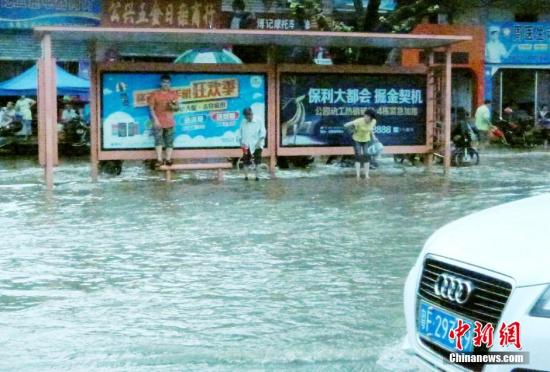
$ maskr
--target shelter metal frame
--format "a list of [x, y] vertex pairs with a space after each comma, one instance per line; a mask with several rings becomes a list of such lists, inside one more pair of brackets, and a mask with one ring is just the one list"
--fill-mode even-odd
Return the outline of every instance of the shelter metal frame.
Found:
[[[331, 65], [327, 66], [319, 65], [304, 65], [282, 64], [277, 66], [277, 92], [280, 92], [281, 73], [300, 73], [355, 74], [404, 74], [427, 75], [428, 70], [426, 66], [420, 65], [412, 68], [397, 66], [367, 66], [345, 65]], [[353, 154], [352, 146], [316, 147], [280, 146], [280, 126], [277, 124], [277, 138], [278, 140], [277, 155], [285, 156], [322, 155], [349, 155]], [[427, 141], [425, 145], [404, 146], [385, 146], [384, 151], [388, 153], [396, 154], [401, 153], [416, 153], [423, 154], [432, 152], [432, 148]], [[428, 113], [433, 101], [426, 100], [427, 108]], [[280, 99], [277, 99], [277, 113], [280, 113]], [[427, 140], [430, 133], [426, 133]], [[429, 89], [429, 85], [427, 81], [427, 90]]]
[[[443, 156], [445, 173], [450, 169], [451, 89], [451, 44], [473, 39], [469, 36], [364, 33], [353, 32], [349, 33], [312, 31], [287, 31], [207, 29], [119, 28], [91, 27], [36, 27], [34, 33], [41, 41], [42, 57], [39, 63], [38, 115], [39, 121], [39, 159], [45, 170], [45, 181], [48, 189], [52, 189], [54, 165], [58, 164], [56, 127], [57, 113], [55, 74], [55, 61], [52, 55], [52, 39], [65, 41], [86, 40], [90, 42], [92, 53], [90, 100], [92, 130], [91, 143], [92, 179], [96, 181], [98, 174], [98, 161], [109, 157], [99, 152], [98, 71], [105, 67], [97, 65], [95, 56], [96, 42], [154, 42], [185, 44], [239, 45], [301, 46], [400, 48], [425, 49], [428, 53], [429, 59], [427, 67], [415, 69], [415, 74], [422, 70], [427, 74], [427, 144], [419, 148], [387, 149], [393, 152], [403, 152], [413, 150], [430, 154], [435, 153]], [[270, 168], [274, 169], [276, 155], [283, 155], [286, 151], [289, 155], [298, 154], [295, 148], [293, 153], [278, 147], [277, 131], [279, 115], [277, 67], [274, 63], [274, 48], [268, 48], [268, 66], [243, 65], [252, 68], [256, 68], [268, 73], [268, 132], [270, 147], [263, 153], [270, 158]], [[403, 73], [404, 67], [356, 66], [297, 66], [291, 67], [282, 65], [281, 70], [302, 70], [331, 72], [335, 69], [352, 73], [357, 69], [372, 72]], [[213, 72], [242, 71], [242, 66], [234, 67], [218, 65], [181, 66], [181, 71]], [[177, 150], [174, 156], [197, 157], [218, 156], [199, 150]], [[445, 66], [434, 66], [433, 51], [442, 47], [446, 53]], [[350, 148], [326, 148], [318, 154], [345, 154], [351, 152]], [[180, 71], [179, 65], [170, 65], [170, 71]], [[128, 68], [128, 66], [113, 64], [110, 68]], [[137, 157], [150, 156], [152, 151]], [[236, 149], [228, 152], [230, 157]], [[429, 156], [427, 164], [432, 163]]]
[[[272, 65], [236, 65], [186, 64], [152, 63], [138, 63], [116, 62], [115, 63], [98, 63], [93, 85], [97, 85], [99, 76], [104, 72], [156, 72], [183, 73], [187, 72], [202, 73], [254, 73], [265, 74], [267, 87], [267, 107], [275, 107], [275, 71]], [[124, 150], [120, 151], [112, 150], [103, 150], [99, 144], [101, 129], [96, 120], [91, 126], [93, 142], [92, 149], [92, 166], [97, 167], [97, 161], [106, 160], [142, 160], [155, 158], [155, 150]], [[240, 157], [243, 151], [239, 148], [216, 149], [179, 149], [175, 148], [172, 155], [176, 159], [192, 159], [222, 157]], [[270, 157], [270, 168], [274, 167], [276, 162], [275, 133], [275, 126], [267, 126], [267, 147], [262, 152], [262, 157]], [[275, 122], [275, 110], [267, 110], [267, 123]], [[97, 101], [96, 105], [97, 113], [101, 113], [101, 102]]]

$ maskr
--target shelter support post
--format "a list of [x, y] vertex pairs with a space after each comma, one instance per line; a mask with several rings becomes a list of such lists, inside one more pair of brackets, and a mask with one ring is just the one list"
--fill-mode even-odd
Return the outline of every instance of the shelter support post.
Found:
[[96, 45], [94, 42], [91, 47], [90, 66], [91, 64], [90, 79], [90, 144], [91, 176], [92, 182], [97, 182], [98, 178], [99, 158], [98, 149], [99, 126], [98, 113], [98, 99], [97, 101], [98, 93], [98, 78], [96, 58]]
[[434, 132], [436, 123], [435, 116], [435, 96], [434, 92], [435, 88], [435, 74], [433, 69], [434, 59], [434, 50], [429, 50], [427, 54], [428, 55], [427, 66], [427, 89], [426, 93], [427, 113], [426, 121], [427, 121], [426, 139], [426, 143], [431, 152], [427, 153], [424, 159], [425, 166], [431, 167], [433, 161], [434, 141]]
[[44, 71], [44, 61], [42, 58], [38, 60], [38, 75], [37, 98], [37, 108], [38, 130], [38, 147], [39, 163], [43, 168], [46, 164], [45, 160], [46, 156], [45, 151], [46, 147], [45, 124], [45, 116], [46, 110], [45, 101], [41, 93], [44, 89], [43, 79], [41, 77], [41, 71]]
[[501, 69], [497, 72], [499, 72], [499, 116], [502, 117], [503, 111], [503, 69]]
[[270, 67], [268, 75], [268, 105], [269, 111], [267, 117], [268, 122], [267, 124], [268, 148], [270, 149], [269, 168], [271, 175], [274, 176], [277, 159], [276, 157], [277, 153], [279, 117], [279, 112], [277, 102], [279, 102], [279, 89], [276, 68], [276, 48], [273, 44], [268, 47], [268, 53], [267, 60]]
[[451, 48], [447, 47], [445, 50], [445, 79], [444, 108], [444, 129], [443, 133], [444, 145], [444, 172], [448, 174], [451, 164], [451, 147], [450, 143], [451, 123], [451, 98], [452, 90], [451, 92], [452, 75], [451, 52]]
[[539, 109], [538, 98], [538, 92], [539, 78], [538, 71], [535, 71], [534, 93], [534, 103], [533, 112], [535, 113], [533, 116], [533, 125], [536, 126], [537, 124], [537, 120]]
[[53, 177], [54, 167], [57, 163], [57, 129], [56, 125], [57, 117], [57, 110], [55, 65], [55, 61], [52, 57], [52, 50], [51, 35], [46, 32], [42, 37], [41, 43], [42, 51], [42, 57], [39, 66], [39, 87], [38, 91], [39, 111], [39, 145], [41, 148], [39, 151], [39, 159], [45, 170], [45, 182], [48, 190], [53, 189]]

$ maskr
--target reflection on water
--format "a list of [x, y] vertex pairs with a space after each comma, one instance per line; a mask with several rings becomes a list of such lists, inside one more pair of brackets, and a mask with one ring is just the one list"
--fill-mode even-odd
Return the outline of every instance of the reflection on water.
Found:
[[52, 194], [44, 191], [41, 169], [30, 159], [1, 159], [0, 167], [0, 370], [100, 370], [115, 371], [248, 370], [414, 370], [413, 365], [398, 346], [405, 333], [402, 299], [403, 282], [424, 241], [434, 229], [459, 216], [503, 202], [550, 191], [550, 153], [490, 153], [478, 167], [454, 169], [446, 179], [438, 166], [432, 170], [396, 165], [387, 157], [368, 183], [355, 181], [352, 168], [319, 165], [307, 170], [277, 171], [277, 179], [244, 182], [241, 176], [231, 171], [223, 184], [215, 184], [212, 172], [178, 175], [178, 181], [168, 185], [138, 163], [126, 164], [120, 177], [101, 177], [99, 184], [89, 183], [89, 168], [84, 159], [67, 162], [56, 169], [56, 187]]

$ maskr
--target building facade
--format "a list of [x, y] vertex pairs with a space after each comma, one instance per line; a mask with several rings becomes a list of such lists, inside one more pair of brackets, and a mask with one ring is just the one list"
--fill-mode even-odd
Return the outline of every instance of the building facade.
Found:
[[[412, 33], [421, 34], [458, 35], [471, 36], [473, 41], [460, 43], [451, 46], [452, 77], [452, 113], [453, 121], [464, 120], [472, 116], [477, 106], [483, 101], [484, 93], [484, 48], [485, 44], [484, 31], [482, 26], [436, 24], [425, 23], [417, 26]], [[402, 64], [409, 67], [426, 62], [427, 56], [422, 51], [409, 49], [402, 52]], [[439, 51], [434, 53], [434, 63], [445, 63], [445, 52]]]
[[[52, 25], [71, 25], [94, 26], [99, 24], [101, 5], [100, 0], [0, 0], [0, 82], [17, 75], [33, 65], [40, 56], [40, 42], [33, 37], [32, 28], [37, 26]], [[78, 62], [89, 58], [88, 48], [86, 44], [77, 42], [69, 45], [65, 43], [54, 43], [53, 47], [55, 55], [62, 66], [74, 73], [78, 72]]]
[[[468, 83], [465, 87], [462, 66], [453, 63], [453, 85], [459, 84], [453, 87], [453, 109], [456, 111], [464, 105], [469, 95], [472, 105], [471, 114], [484, 98], [492, 100], [494, 116], [502, 117], [503, 110], [509, 105], [520, 119], [534, 120], [541, 105], [550, 103], [550, 2], [538, 0], [527, 0], [519, 2], [512, 2], [499, 0], [475, 1], [456, 2], [450, 7], [441, 6], [442, 13], [431, 21], [444, 24], [420, 25], [413, 32], [436, 33], [444, 33], [447, 26], [475, 30], [473, 45], [482, 52], [482, 62], [470, 60], [467, 65], [475, 71], [474, 87], [468, 95]], [[403, 64], [409, 64], [415, 59], [408, 51], [403, 60]], [[455, 48], [468, 48], [462, 44]], [[481, 66], [484, 77], [479, 76]]]

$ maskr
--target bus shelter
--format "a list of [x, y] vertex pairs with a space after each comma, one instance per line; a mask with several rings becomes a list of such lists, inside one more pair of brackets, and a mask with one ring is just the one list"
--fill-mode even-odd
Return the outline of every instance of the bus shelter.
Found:
[[[231, 99], [251, 101], [267, 128], [267, 145], [261, 156], [269, 158], [270, 170], [274, 170], [277, 156], [330, 155], [344, 155], [354, 153], [346, 141], [341, 124], [346, 118], [361, 116], [365, 107], [374, 107], [381, 116], [376, 134], [385, 145], [385, 153], [427, 153], [427, 164], [431, 163], [432, 155], [442, 157], [446, 173], [450, 166], [451, 98], [451, 44], [472, 39], [463, 36], [363, 33], [343, 33], [312, 31], [289, 31], [78, 27], [37, 27], [34, 34], [41, 40], [42, 54], [39, 64], [38, 110], [39, 114], [39, 160], [45, 171], [45, 181], [48, 188], [53, 188], [54, 167], [58, 162], [56, 129], [55, 60], [52, 54], [52, 39], [66, 42], [88, 40], [92, 56], [90, 101], [91, 107], [91, 148], [92, 180], [97, 180], [99, 160], [154, 159], [155, 153], [150, 144], [135, 145], [135, 139], [148, 125], [111, 108], [114, 101], [120, 101], [119, 105], [145, 109], [147, 93], [156, 87], [145, 85], [134, 90], [128, 89], [124, 79], [152, 81], [165, 72], [178, 78], [180, 96], [190, 98], [183, 108], [185, 112], [206, 111], [208, 115], [184, 117], [188, 131], [204, 127], [204, 120], [216, 120], [216, 126], [236, 125], [239, 111]], [[97, 45], [122, 42], [228, 45], [269, 45], [267, 63], [259, 65], [230, 65], [208, 64], [180, 65], [161, 63], [99, 62], [96, 56]], [[291, 47], [354, 47], [423, 49], [428, 57], [426, 63], [415, 67], [383, 66], [276, 64], [276, 55], [278, 46]], [[232, 138], [217, 138], [185, 142], [192, 136], [184, 135], [180, 146], [176, 140], [173, 159], [188, 159], [241, 156], [241, 151]], [[205, 94], [201, 84], [209, 80], [209, 85], [228, 88], [220, 92]], [[434, 64], [435, 50], [444, 50], [446, 55], [445, 65]], [[113, 141], [113, 136], [126, 139]], [[235, 85], [243, 90], [235, 93]]]

